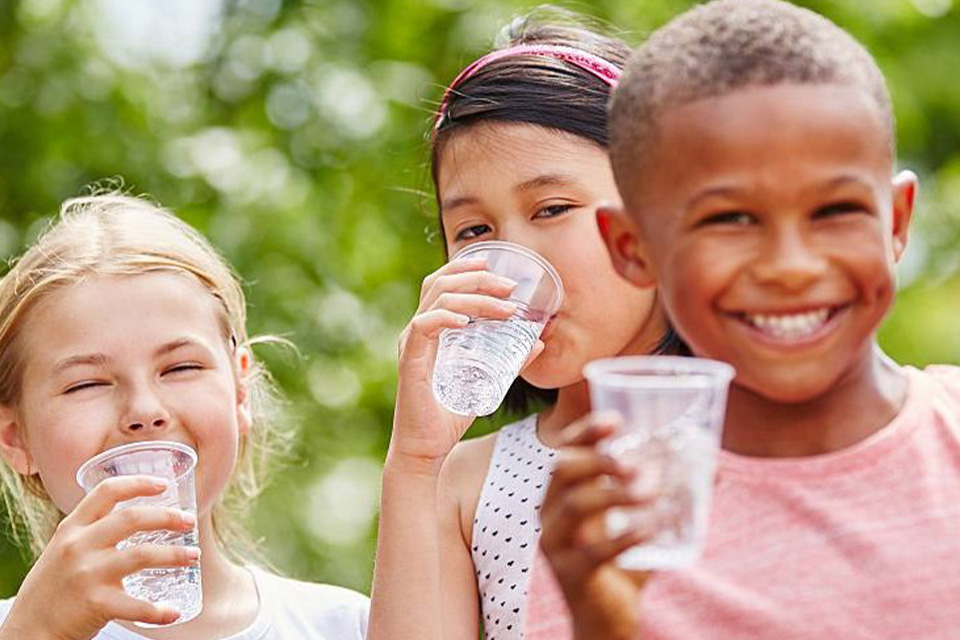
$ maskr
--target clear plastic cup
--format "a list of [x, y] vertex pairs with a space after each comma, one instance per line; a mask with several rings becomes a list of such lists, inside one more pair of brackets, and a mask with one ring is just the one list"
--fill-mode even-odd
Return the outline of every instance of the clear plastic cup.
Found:
[[705, 538], [713, 480], [723, 427], [728, 387], [734, 375], [734, 369], [726, 363], [703, 359], [668, 356], [639, 356], [606, 359], [593, 362], [585, 366], [593, 410], [618, 412], [623, 421], [621, 430], [602, 444], [603, 450], [618, 460], [638, 469], [633, 487], [642, 495], [656, 495], [651, 506], [612, 509], [605, 520], [608, 532], [612, 537], [634, 529], [650, 536], [646, 541], [629, 549], [617, 558], [618, 565], [630, 569], [655, 570], [678, 568], [693, 564], [700, 556]]
[[[171, 507], [197, 514], [197, 505], [194, 473], [197, 457], [193, 449], [180, 443], [161, 441], [131, 443], [107, 450], [85, 462], [77, 472], [77, 482], [87, 493], [106, 478], [128, 475], [147, 475], [160, 477], [169, 481], [169, 486], [162, 494], [154, 496], [141, 496], [119, 503], [116, 508], [121, 509], [133, 506], [156, 506]], [[146, 569], [123, 578], [124, 590], [134, 598], [168, 606], [178, 611], [181, 615], [174, 624], [184, 623], [198, 615], [202, 607], [201, 573], [199, 565], [195, 564], [187, 567]], [[190, 532], [162, 530], [139, 532], [119, 543], [118, 548], [147, 544], [198, 546], [198, 531], [196, 525]], [[144, 627], [161, 626], [144, 623], [135, 623]]]
[[557, 272], [545, 259], [526, 247], [502, 241], [490, 241], [472, 244], [456, 254], [452, 259], [481, 258], [486, 260], [488, 270], [518, 283], [508, 299], [518, 307], [516, 313], [507, 320], [473, 319], [465, 328], [445, 330], [441, 335], [433, 376], [433, 388], [436, 399], [448, 410], [459, 415], [482, 416], [495, 412], [530, 354], [545, 325], [560, 307], [563, 296], [563, 287]]

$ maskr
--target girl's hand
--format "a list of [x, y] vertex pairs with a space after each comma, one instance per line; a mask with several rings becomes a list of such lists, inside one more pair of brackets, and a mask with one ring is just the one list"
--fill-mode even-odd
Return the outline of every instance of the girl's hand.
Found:
[[618, 420], [616, 415], [592, 414], [566, 428], [565, 443], [541, 508], [542, 532], [540, 545], [556, 576], [572, 614], [576, 638], [635, 639], [639, 624], [637, 598], [650, 573], [620, 569], [614, 561], [620, 553], [648, 538], [654, 532], [632, 531], [611, 539], [606, 534], [603, 519], [608, 510], [615, 507], [642, 507], [651, 503], [655, 495], [638, 495], [630, 483], [637, 473], [597, 450], [598, 443], [615, 432]]
[[515, 306], [506, 299], [515, 286], [513, 282], [489, 272], [483, 259], [464, 259], [449, 262], [424, 280], [418, 309], [399, 338], [399, 371], [398, 392], [389, 457], [393, 463], [408, 464], [431, 473], [438, 472], [443, 460], [461, 438], [474, 418], [455, 415], [444, 408], [435, 400], [432, 387], [433, 370], [441, 332], [446, 329], [464, 328], [471, 318], [508, 319], [515, 311]]
[[106, 480], [95, 487], [59, 525], [53, 537], [25, 579], [0, 633], [0, 638], [27, 637], [48, 640], [87, 640], [94, 637], [109, 621], [116, 619], [156, 624], [170, 624], [180, 616], [176, 611], [132, 598], [123, 591], [122, 578], [145, 568], [167, 568], [189, 566], [199, 559], [199, 549], [176, 546], [146, 544], [118, 550], [115, 545], [137, 532], [158, 530], [189, 531], [195, 524], [193, 516], [175, 509], [161, 507], [135, 506], [114, 510], [117, 503], [136, 497], [162, 494], [167, 485], [161, 480], [145, 476], [121, 476]]

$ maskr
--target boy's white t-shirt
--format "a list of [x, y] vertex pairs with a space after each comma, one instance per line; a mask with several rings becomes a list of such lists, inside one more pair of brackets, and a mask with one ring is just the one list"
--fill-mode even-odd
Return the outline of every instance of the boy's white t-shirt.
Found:
[[[348, 589], [331, 585], [304, 582], [276, 576], [258, 568], [249, 568], [255, 579], [260, 599], [260, 610], [252, 624], [238, 633], [217, 640], [363, 640], [366, 634], [370, 600], [364, 595]], [[146, 640], [143, 636], [111, 622], [92, 640]], [[0, 601], [0, 624], [5, 618], [14, 600]]]

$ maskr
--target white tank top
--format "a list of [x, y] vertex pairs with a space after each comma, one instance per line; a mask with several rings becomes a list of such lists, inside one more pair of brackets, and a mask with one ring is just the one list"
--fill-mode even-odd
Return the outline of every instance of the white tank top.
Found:
[[498, 433], [474, 519], [471, 550], [479, 591], [485, 640], [519, 640], [522, 636], [522, 611], [532, 564], [540, 533], [539, 511], [558, 452], [541, 444], [536, 435], [537, 416], [533, 415], [504, 427]]

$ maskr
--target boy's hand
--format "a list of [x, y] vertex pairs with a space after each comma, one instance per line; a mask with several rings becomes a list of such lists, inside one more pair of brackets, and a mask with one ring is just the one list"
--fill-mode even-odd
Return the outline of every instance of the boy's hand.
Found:
[[608, 456], [598, 452], [597, 444], [615, 432], [617, 416], [592, 414], [566, 428], [565, 444], [541, 508], [542, 532], [540, 544], [559, 582], [572, 615], [576, 639], [636, 640], [639, 624], [638, 597], [650, 573], [620, 569], [614, 559], [625, 550], [649, 537], [653, 532], [633, 531], [611, 539], [606, 534], [603, 520], [606, 512], [613, 507], [641, 507], [651, 502], [653, 495], [635, 495], [629, 485], [636, 472], [624, 467]]
[[59, 525], [54, 535], [25, 579], [0, 633], [0, 638], [25, 637], [47, 640], [87, 640], [93, 637], [110, 621], [116, 619], [156, 624], [170, 624], [180, 616], [176, 611], [132, 598], [123, 591], [122, 578], [145, 568], [166, 568], [189, 566], [198, 561], [199, 549], [176, 546], [146, 544], [117, 550], [116, 545], [136, 532], [157, 530], [188, 531], [194, 526], [194, 517], [179, 510], [161, 507], [135, 506], [114, 510], [118, 503], [135, 497], [157, 495], [163, 492], [166, 486], [162, 481], [146, 476], [121, 476], [106, 480], [93, 489]]
[[514, 306], [506, 299], [515, 285], [486, 270], [486, 262], [481, 259], [464, 259], [450, 262], [424, 279], [417, 311], [399, 338], [399, 376], [396, 408], [388, 462], [437, 474], [443, 461], [472, 423], [472, 418], [453, 414], [442, 407], [434, 398], [432, 384], [433, 372], [440, 334], [444, 329], [464, 328], [472, 317], [506, 320], [515, 312]]

